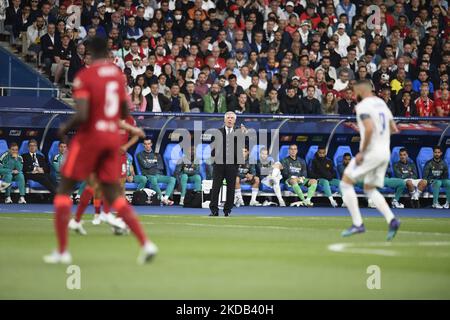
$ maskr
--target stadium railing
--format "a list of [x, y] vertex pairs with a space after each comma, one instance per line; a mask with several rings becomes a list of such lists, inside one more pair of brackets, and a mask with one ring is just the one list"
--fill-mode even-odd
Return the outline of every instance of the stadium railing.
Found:
[[[299, 155], [303, 158], [311, 159], [310, 147], [321, 145], [326, 146], [328, 158], [334, 159], [338, 147], [348, 146], [354, 155], [358, 152], [359, 136], [354, 116], [322, 115], [272, 115], [238, 114], [237, 126], [242, 123], [249, 129], [254, 129], [258, 134], [264, 129], [268, 130], [267, 135], [257, 137], [256, 146], [262, 145], [267, 146], [272, 157], [277, 160], [280, 149], [287, 150], [282, 146], [295, 143], [299, 146]], [[143, 128], [148, 136], [152, 138], [155, 151], [163, 155], [166, 147], [169, 143], [178, 143], [182, 134], [179, 129], [185, 129], [196, 139], [195, 144], [209, 144], [212, 140], [209, 129], [218, 128], [223, 125], [223, 114], [191, 113], [133, 113], [139, 126]], [[24, 140], [34, 138], [40, 142], [39, 149], [47, 155], [52, 142], [59, 139], [55, 135], [61, 123], [65, 122], [74, 111], [70, 110], [54, 110], [31, 108], [1, 108], [0, 127], [0, 138], [20, 143]], [[394, 118], [402, 131], [392, 137], [391, 147], [404, 146], [408, 148], [411, 158], [415, 160], [422, 146], [428, 146], [441, 145], [444, 150], [450, 146], [450, 118]], [[272, 195], [271, 190], [262, 188], [262, 195]], [[293, 194], [288, 190], [284, 190], [286, 197]], [[135, 146], [129, 152], [134, 155]], [[278, 141], [278, 145], [271, 142]]]

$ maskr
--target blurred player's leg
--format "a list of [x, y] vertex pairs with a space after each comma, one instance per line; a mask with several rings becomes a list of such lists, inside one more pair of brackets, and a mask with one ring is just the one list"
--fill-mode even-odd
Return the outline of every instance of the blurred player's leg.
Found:
[[68, 225], [71, 212], [72, 202], [70, 195], [77, 181], [62, 177], [57, 194], [54, 199], [55, 216], [55, 228], [58, 244], [58, 250], [49, 255], [44, 257], [44, 261], [47, 263], [62, 263], [69, 264], [72, 260], [70, 255], [67, 250], [68, 238]]
[[382, 213], [386, 220], [389, 225], [389, 229], [387, 237], [387, 240], [392, 240], [395, 236], [400, 225], [400, 223], [395, 217], [393, 213], [382, 194], [376, 189], [376, 187], [364, 185], [364, 189], [366, 194], [373, 202], [378, 210]]
[[75, 222], [80, 222], [85, 211], [87, 207], [92, 199], [94, 195], [94, 191], [92, 187], [88, 186], [86, 186], [82, 194], [81, 193], [80, 201], [78, 205], [75, 217]]
[[121, 193], [121, 188], [119, 184], [114, 184], [102, 183], [102, 190], [105, 197], [112, 204], [112, 208], [113, 208], [118, 212], [118, 216], [122, 218], [134, 234], [142, 247], [142, 251], [138, 259], [138, 262], [143, 263], [150, 261], [153, 257], [158, 251], [157, 247], [153, 243], [149, 241], [133, 209], [129, 204], [126, 199]]
[[354, 234], [366, 232], [365, 231], [358, 203], [356, 192], [355, 192], [353, 183], [348, 177], [344, 175], [340, 185], [343, 200], [351, 215], [353, 225], [342, 233], [342, 236], [350, 236]]

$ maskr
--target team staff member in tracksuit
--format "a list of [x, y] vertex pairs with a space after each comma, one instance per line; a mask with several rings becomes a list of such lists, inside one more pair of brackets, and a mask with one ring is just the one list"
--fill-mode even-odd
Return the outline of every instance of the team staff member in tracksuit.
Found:
[[311, 164], [311, 169], [310, 173], [311, 177], [318, 179], [323, 191], [328, 198], [330, 202], [333, 207], [337, 207], [338, 205], [334, 199], [332, 195], [330, 186], [334, 186], [339, 188], [340, 180], [336, 179], [336, 173], [334, 169], [333, 163], [330, 159], [326, 157], [326, 147], [319, 147]]
[[[442, 208], [449, 209], [450, 193], [450, 183], [448, 167], [446, 163], [442, 158], [443, 153], [441, 147], [437, 146], [433, 148], [433, 158], [428, 161], [425, 165], [423, 173], [423, 178], [427, 180], [429, 185], [431, 184], [433, 191], [433, 208], [442, 209]], [[446, 202], [443, 206], [439, 204], [439, 193], [441, 187], [445, 187], [446, 197]]]
[[[298, 150], [297, 145], [291, 144], [289, 147], [289, 156], [282, 160], [282, 164], [283, 168], [282, 174], [288, 187], [291, 186], [298, 197], [301, 201], [292, 203], [291, 206], [305, 206], [313, 206], [311, 199], [316, 191], [317, 185], [317, 179], [307, 179], [307, 168], [305, 160], [304, 160], [297, 156]], [[301, 186], [305, 186], [308, 187], [307, 198], [305, 199], [304, 195], [301, 189]]]
[[252, 189], [251, 199], [250, 206], [262, 206], [257, 200], [257, 196], [259, 191], [260, 180], [258, 176], [256, 176], [256, 164], [250, 164], [248, 147], [244, 147], [242, 151], [243, 152], [244, 162], [243, 164], [239, 164], [238, 169], [238, 174], [236, 178], [235, 193], [235, 205], [238, 207], [245, 204], [242, 197], [241, 184], [247, 184], [251, 185]]
[[[143, 143], [144, 145], [144, 150], [137, 154], [137, 158], [143, 174], [150, 181], [152, 189], [157, 192], [158, 197], [164, 205], [173, 205], [173, 201], [169, 199], [174, 189], [177, 180], [173, 177], [162, 175], [164, 168], [164, 164], [160, 154], [155, 154], [152, 149], [152, 142], [150, 138], [146, 138]], [[158, 183], [166, 183], [167, 186], [164, 197]]]
[[65, 158], [65, 154], [67, 149], [67, 145], [66, 143], [61, 141], [58, 145], [58, 154], [57, 154], [53, 157], [52, 162], [53, 174], [54, 174], [53, 178], [54, 178], [56, 183], [60, 183], [59, 182], [61, 178], [60, 173], [60, 169], [62, 166], [63, 162]]
[[180, 200], [179, 204], [182, 206], [184, 205], [184, 201], [187, 189], [187, 183], [194, 183], [194, 191], [200, 192], [201, 190], [202, 179], [200, 175], [200, 164], [195, 163], [195, 159], [196, 149], [193, 147], [191, 147], [190, 152], [189, 158], [184, 160], [176, 166], [175, 172], [174, 174], [177, 180], [181, 190], [180, 196]]
[[[16, 142], [11, 142], [9, 151], [8, 151], [1, 155], [0, 160], [0, 174], [5, 182], [9, 183], [13, 181], [17, 182], [18, 188], [19, 188], [20, 196], [18, 203], [21, 204], [25, 204], [26, 202], [24, 197], [25, 195], [25, 180], [23, 172], [23, 160], [19, 153], [19, 148]], [[6, 198], [4, 203], [9, 204], [13, 202], [10, 196], [11, 191], [11, 187], [7, 187], [5, 191]]]
[[407, 188], [411, 196], [411, 203], [413, 207], [415, 206], [420, 207], [419, 198], [422, 193], [423, 193], [427, 186], [427, 181], [423, 179], [418, 178], [417, 168], [413, 161], [409, 161], [407, 150], [403, 147], [399, 152], [399, 161], [393, 164], [394, 172], [394, 176], [404, 180]]

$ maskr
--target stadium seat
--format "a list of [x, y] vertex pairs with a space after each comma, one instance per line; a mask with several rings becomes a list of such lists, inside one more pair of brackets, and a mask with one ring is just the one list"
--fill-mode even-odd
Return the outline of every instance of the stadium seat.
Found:
[[7, 151], [8, 151], [8, 146], [6, 140], [1, 139], [0, 142], [0, 155], [1, 155]]
[[57, 141], [53, 141], [51, 146], [48, 152], [48, 160], [50, 164], [50, 166], [52, 162], [55, 155], [57, 155], [59, 151], [59, 140], [55, 140]]
[[249, 158], [252, 159], [259, 160], [260, 151], [261, 149], [267, 147], [264, 145], [256, 145], [254, 146], [253, 146], [251, 151], [250, 152]]
[[416, 159], [417, 166], [419, 177], [422, 178], [423, 176], [423, 170], [426, 162], [431, 159], [433, 158], [433, 149], [430, 147], [422, 147], [419, 152]]
[[289, 145], [285, 145], [281, 146], [279, 154], [279, 161], [280, 161], [287, 157], [289, 153]]
[[318, 146], [316, 145], [312, 145], [308, 150], [307, 155], [306, 153], [305, 160], [308, 168], [308, 170], [310, 166], [312, 161], [313, 160], [316, 153], [318, 149]]
[[[450, 148], [447, 148], [444, 158], [449, 168], [450, 168]], [[450, 169], [449, 171], [449, 180], [450, 178]]]
[[343, 155], [346, 153], [350, 153], [353, 157], [352, 152], [350, 146], [339, 146], [335, 152], [334, 156], [333, 157], [333, 162], [336, 170], [337, 176], [339, 179], [341, 178], [337, 169], [340, 164], [341, 164], [343, 159]]
[[394, 164], [399, 161], [399, 153], [401, 148], [402, 150], [403, 146], [397, 146], [393, 148], [391, 152], [390, 167], [391, 173], [395, 172], [394, 171]]
[[168, 144], [165, 149], [163, 155], [163, 159], [166, 171], [167, 176], [173, 176], [175, 171], [176, 165], [179, 163], [183, 156], [181, 148], [182, 147], [178, 144]]
[[141, 175], [142, 173], [137, 157], [137, 156], [140, 152], [144, 150], [144, 148], [143, 143], [139, 143], [136, 147], [136, 149], [134, 153], [134, 162], [136, 170], [136, 174]]

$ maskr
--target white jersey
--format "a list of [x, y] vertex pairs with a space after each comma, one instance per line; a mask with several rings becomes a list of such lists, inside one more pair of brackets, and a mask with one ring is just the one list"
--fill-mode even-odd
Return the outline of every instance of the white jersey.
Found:
[[366, 150], [366, 155], [369, 154], [376, 156], [378, 158], [390, 158], [390, 139], [391, 133], [390, 126], [390, 122], [393, 118], [392, 113], [384, 101], [376, 96], [372, 96], [364, 99], [355, 106], [357, 122], [360, 132], [361, 141], [360, 142], [360, 150], [364, 143], [365, 129], [363, 125], [363, 120], [368, 117], [374, 122], [374, 130], [369, 144]]

